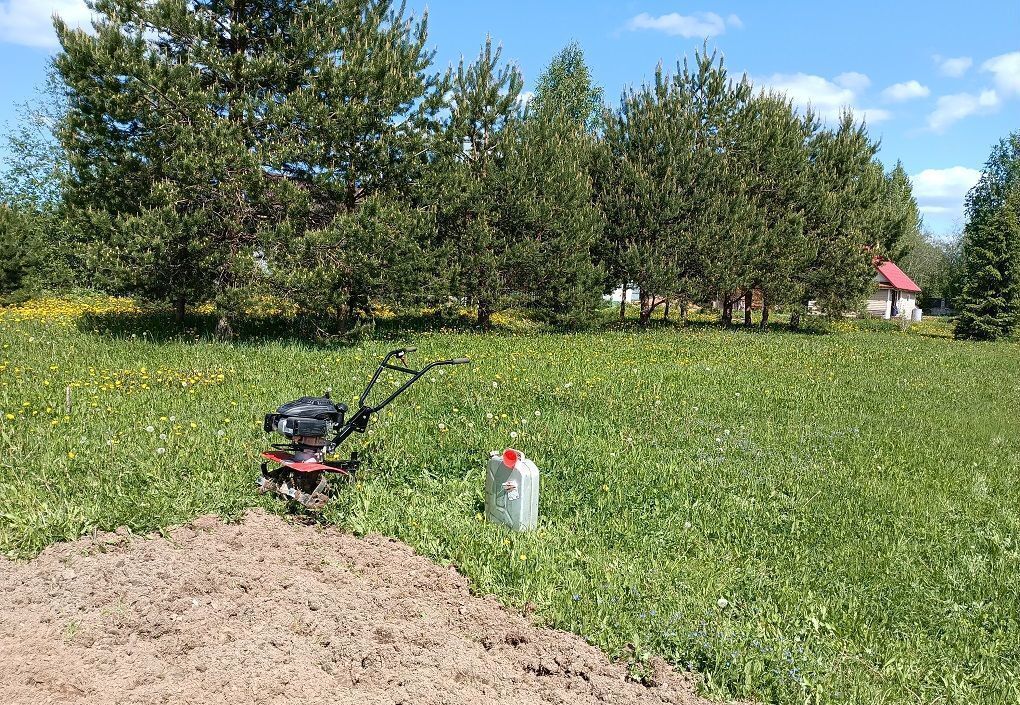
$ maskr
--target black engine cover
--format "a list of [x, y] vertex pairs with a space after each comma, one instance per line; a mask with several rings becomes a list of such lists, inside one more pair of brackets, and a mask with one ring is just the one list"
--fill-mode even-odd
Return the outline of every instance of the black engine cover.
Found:
[[323, 437], [329, 434], [335, 425], [342, 424], [347, 408], [345, 404], [336, 404], [328, 397], [304, 397], [279, 406], [276, 413], [266, 415], [264, 421], [264, 430], [270, 433], [277, 432], [289, 438], [296, 436], [311, 437]]

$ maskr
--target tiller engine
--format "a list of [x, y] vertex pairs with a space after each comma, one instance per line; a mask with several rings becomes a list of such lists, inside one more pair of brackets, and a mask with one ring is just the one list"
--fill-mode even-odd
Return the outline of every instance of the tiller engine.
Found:
[[[346, 404], [333, 402], [328, 392], [321, 397], [303, 397], [280, 406], [276, 412], [265, 415], [264, 430], [268, 433], [277, 433], [288, 439], [289, 443], [273, 444], [273, 450], [262, 453], [264, 457], [278, 466], [271, 468], [269, 462], [262, 462], [261, 475], [257, 483], [260, 492], [272, 492], [312, 510], [322, 510], [331, 495], [330, 477], [336, 475], [352, 481], [360, 463], [356, 451], [346, 460], [329, 460], [339, 446], [353, 434], [366, 432], [371, 415], [382, 410], [430, 370], [438, 366], [467, 364], [470, 360], [463, 358], [433, 362], [418, 371], [406, 366], [406, 357], [416, 348], [405, 348], [388, 352], [359, 398], [359, 408], [347, 419], [349, 409]], [[368, 397], [385, 369], [407, 375], [402, 384], [377, 405], [369, 405]]]

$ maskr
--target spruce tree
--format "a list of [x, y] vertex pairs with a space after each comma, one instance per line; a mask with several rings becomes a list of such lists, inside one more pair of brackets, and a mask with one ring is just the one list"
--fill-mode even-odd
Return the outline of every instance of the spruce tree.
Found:
[[1020, 132], [1014, 132], [994, 146], [978, 182], [968, 193], [966, 207], [968, 220], [964, 233], [962, 247], [962, 268], [955, 334], [957, 338], [994, 339], [1008, 335], [1015, 329], [1020, 311], [1020, 286], [1017, 282], [1020, 253], [1020, 235], [1017, 230], [1018, 202], [1020, 187]]
[[21, 206], [0, 202], [0, 250], [3, 254], [0, 264], [0, 304], [19, 301], [27, 298], [41, 288], [43, 281], [40, 276], [45, 263], [46, 247], [43, 222], [37, 214]]
[[886, 175], [885, 194], [883, 201], [883, 214], [877, 241], [875, 245], [879, 256], [896, 261], [904, 257], [921, 238], [922, 220], [917, 202], [913, 195], [911, 182], [901, 162], [897, 161], [895, 167]]
[[997, 209], [988, 213], [975, 214], [966, 227], [963, 244], [963, 284], [959, 299], [954, 331], [956, 338], [982, 340], [993, 340], [1011, 335], [1020, 323], [1020, 184], [1016, 184], [1002, 197]]

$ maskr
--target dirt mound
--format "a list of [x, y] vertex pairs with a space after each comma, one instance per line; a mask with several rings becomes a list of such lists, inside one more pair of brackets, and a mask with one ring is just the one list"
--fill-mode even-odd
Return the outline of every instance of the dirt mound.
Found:
[[378, 536], [362, 540], [341, 532], [294, 525], [260, 512], [251, 512], [241, 524], [227, 525], [214, 518], [203, 518], [164, 537], [147, 540], [112, 534], [51, 547], [31, 563], [0, 562], [0, 692], [9, 703], [271, 703], [408, 704], [488, 703], [504, 697], [515, 703], [697, 703], [688, 680], [659, 664], [655, 688], [626, 681], [626, 669], [572, 634], [534, 627], [525, 617], [503, 610], [495, 600], [472, 597], [462, 576], [416, 555], [405, 545]]

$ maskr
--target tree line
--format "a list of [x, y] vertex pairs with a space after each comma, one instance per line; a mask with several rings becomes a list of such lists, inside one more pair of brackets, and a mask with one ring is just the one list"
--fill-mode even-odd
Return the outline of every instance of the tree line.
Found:
[[517, 307], [553, 324], [572, 325], [592, 317], [612, 288], [638, 288], [643, 323], [660, 308], [720, 302], [727, 323], [739, 301], [760, 305], [763, 324], [780, 307], [798, 316], [810, 302], [830, 316], [859, 309], [872, 284], [874, 260], [899, 257], [920, 235], [920, 216], [902, 165], [886, 173], [876, 156], [878, 144], [848, 112], [833, 126], [728, 72], [722, 57], [705, 49], [607, 105], [575, 43], [563, 49], [540, 76], [533, 99], [524, 101], [522, 73], [487, 39], [477, 57], [439, 72], [427, 42], [427, 17], [417, 18], [389, 0], [153, 0], [104, 0], [95, 4], [98, 20], [89, 34], [55, 21], [61, 48], [54, 61], [52, 116], [41, 123], [53, 140], [17, 135], [0, 208], [0, 246], [12, 254], [0, 268], [7, 294], [40, 277], [173, 303], [181, 317], [191, 303], [214, 301], [227, 334], [232, 319], [256, 297], [274, 295], [295, 303], [302, 317], [335, 330], [371, 313], [378, 304], [471, 307], [484, 327], [498, 311]]

